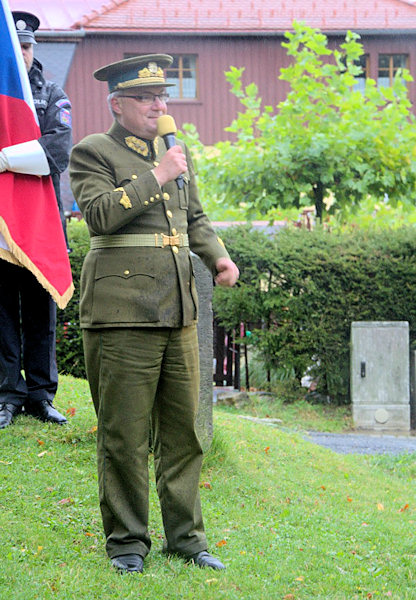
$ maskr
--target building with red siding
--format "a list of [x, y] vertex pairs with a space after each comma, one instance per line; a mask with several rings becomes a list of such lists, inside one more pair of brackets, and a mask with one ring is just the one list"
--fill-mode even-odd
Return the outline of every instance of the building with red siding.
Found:
[[[364, 65], [366, 75], [385, 85], [389, 84], [397, 67], [406, 66], [416, 79], [416, 1], [404, 0], [284, 0], [280, 2], [268, 0], [8, 0], [12, 10], [27, 10], [38, 15], [41, 22], [35, 54], [43, 63], [48, 76], [64, 86], [73, 104], [74, 142], [89, 133], [106, 130], [112, 120], [106, 106], [107, 85], [94, 80], [92, 72], [102, 65], [120, 60], [131, 55], [162, 52], [173, 55], [175, 61], [167, 76], [178, 85], [169, 90], [173, 97], [168, 107], [179, 128], [183, 122], [194, 122], [204, 144], [211, 144], [229, 137], [224, 129], [232, 121], [240, 107], [238, 100], [231, 94], [224, 73], [231, 67], [245, 67], [243, 83], [255, 82], [265, 104], [277, 105], [287, 94], [286, 84], [278, 79], [280, 68], [289, 62], [282, 44], [285, 32], [291, 29], [293, 20], [302, 21], [327, 33], [331, 47], [342, 42], [348, 29], [359, 33], [365, 50]], [[416, 82], [409, 85], [410, 100], [416, 107]]]

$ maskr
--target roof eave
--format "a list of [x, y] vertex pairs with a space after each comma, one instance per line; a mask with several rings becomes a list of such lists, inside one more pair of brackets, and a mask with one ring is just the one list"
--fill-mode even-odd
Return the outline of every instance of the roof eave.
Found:
[[[229, 37], [234, 36], [265, 37], [282, 37], [289, 29], [279, 29], [247, 30], [241, 29], [237, 30], [223, 29], [210, 30], [168, 29], [131, 29], [127, 30], [90, 28], [82, 29], [84, 33], [81, 37], [85, 35], [113, 35], [117, 36], [146, 35], [194, 36], [225, 36]], [[348, 31], [353, 31], [361, 36], [386, 36], [409, 35], [416, 35], [416, 27], [411, 29], [358, 29], [354, 28], [346, 29], [333, 29], [321, 30], [326, 36], [345, 36]]]

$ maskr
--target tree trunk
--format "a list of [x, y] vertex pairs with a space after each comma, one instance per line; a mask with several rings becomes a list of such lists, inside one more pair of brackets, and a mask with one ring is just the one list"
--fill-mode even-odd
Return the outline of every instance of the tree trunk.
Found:
[[314, 188], [315, 203], [316, 215], [317, 219], [321, 224], [322, 222], [323, 210], [323, 204], [324, 188], [322, 183], [318, 182]]

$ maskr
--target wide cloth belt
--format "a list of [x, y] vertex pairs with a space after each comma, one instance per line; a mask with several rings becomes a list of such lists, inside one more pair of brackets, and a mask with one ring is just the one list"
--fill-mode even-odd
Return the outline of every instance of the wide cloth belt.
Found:
[[189, 247], [189, 239], [187, 234], [178, 234], [173, 236], [169, 236], [162, 233], [157, 233], [153, 234], [121, 234], [97, 236], [90, 238], [90, 249], [97, 249], [115, 247], [131, 247], [138, 246], [163, 248], [168, 246], [185, 247]]

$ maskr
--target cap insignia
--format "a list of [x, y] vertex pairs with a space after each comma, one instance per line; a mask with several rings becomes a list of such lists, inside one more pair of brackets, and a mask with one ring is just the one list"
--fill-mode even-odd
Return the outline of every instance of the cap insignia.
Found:
[[138, 71], [138, 75], [139, 79], [141, 79], [153, 77], [158, 77], [163, 78], [163, 71], [160, 67], [159, 68], [155, 62], [150, 62], [147, 67], [144, 68]]
[[24, 31], [26, 28], [26, 22], [23, 20], [18, 20], [16, 23], [16, 29], [21, 30], [19, 31]]

